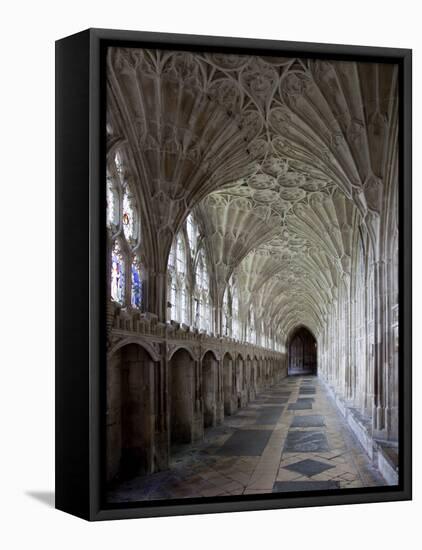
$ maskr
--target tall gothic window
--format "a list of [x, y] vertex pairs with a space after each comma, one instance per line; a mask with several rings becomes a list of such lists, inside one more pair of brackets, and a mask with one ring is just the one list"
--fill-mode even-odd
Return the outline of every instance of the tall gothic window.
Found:
[[191, 213], [189, 215], [186, 222], [186, 227], [190, 250], [192, 257], [194, 257], [198, 240], [198, 229], [196, 224]]
[[239, 316], [239, 298], [237, 285], [235, 281], [233, 281], [233, 277], [231, 278], [232, 298], [232, 337], [238, 340], [241, 340], [241, 328]]
[[137, 216], [136, 212], [136, 208], [134, 204], [134, 199], [130, 192], [130, 191], [127, 185], [124, 190], [123, 197], [122, 219], [123, 225], [123, 231], [126, 239], [129, 244], [132, 248], [136, 243], [137, 224], [136, 222]]
[[131, 301], [132, 307], [141, 308], [142, 300], [142, 283], [140, 262], [138, 260], [136, 256], [134, 256], [131, 267], [132, 282], [131, 289]]
[[[199, 328], [208, 332], [212, 331], [212, 319], [210, 298], [209, 291], [209, 277], [204, 250], [201, 248], [198, 254], [196, 273], [196, 301], [197, 313], [199, 309]], [[196, 322], [198, 322], [198, 318], [196, 318]]]
[[266, 327], [264, 321], [265, 320], [262, 320], [261, 325], [261, 338], [260, 342], [263, 347], [265, 347], [266, 343], [266, 339], [265, 341], [266, 335]]
[[256, 336], [255, 321], [255, 317], [254, 312], [252, 306], [249, 311], [248, 318], [248, 342], [254, 344], [258, 343], [257, 342]]
[[127, 180], [123, 157], [120, 152], [116, 152], [112, 163], [108, 165], [106, 187], [107, 185], [107, 225], [111, 241], [111, 271], [110, 276], [111, 284], [110, 293], [113, 301], [136, 308], [140, 308], [142, 304], [142, 271], [139, 259], [140, 241], [140, 225], [138, 208], [134, 192]]
[[176, 242], [176, 257], [175, 255], [176, 263], [176, 271], [180, 278], [184, 278], [186, 271], [186, 256], [185, 247], [182, 236], [179, 232]]
[[106, 197], [107, 201], [107, 224], [114, 234], [117, 230], [119, 222], [119, 199], [118, 188], [110, 173], [107, 173], [107, 193]]
[[270, 327], [266, 324], [264, 324], [264, 336], [265, 334], [264, 340], [265, 344], [264, 344], [267, 349], [271, 349], [272, 347], [272, 341], [270, 333]]
[[181, 322], [187, 325], [189, 325], [190, 319], [189, 321], [189, 316], [188, 312], [189, 306], [188, 307], [189, 301], [188, 292], [186, 287], [184, 284], [181, 289], [180, 300], [180, 316]]
[[224, 294], [223, 298], [222, 313], [222, 335], [227, 337], [231, 336], [231, 326], [230, 303], [230, 290], [229, 285], [227, 285]]
[[189, 324], [189, 298], [186, 281], [187, 264], [185, 243], [182, 232], [179, 232], [173, 242], [168, 261], [168, 297], [170, 313], [170, 319], [183, 323]]
[[118, 241], [116, 240], [114, 244], [112, 252], [111, 267], [111, 296], [114, 301], [119, 303], [123, 305], [125, 304], [125, 261]]

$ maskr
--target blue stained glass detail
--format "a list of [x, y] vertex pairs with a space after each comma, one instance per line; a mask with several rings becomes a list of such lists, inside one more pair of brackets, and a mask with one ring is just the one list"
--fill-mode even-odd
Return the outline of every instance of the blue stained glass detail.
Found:
[[125, 287], [125, 276], [124, 261], [120, 249], [116, 241], [112, 253], [111, 281], [111, 295], [113, 300], [122, 304], [124, 303]]
[[131, 301], [133, 307], [140, 308], [142, 299], [142, 283], [139, 270], [135, 262], [132, 265], [132, 296]]

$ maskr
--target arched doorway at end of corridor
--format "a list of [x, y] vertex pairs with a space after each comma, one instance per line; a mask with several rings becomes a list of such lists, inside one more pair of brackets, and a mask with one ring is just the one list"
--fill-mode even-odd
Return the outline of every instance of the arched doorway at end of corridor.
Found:
[[317, 375], [317, 343], [315, 338], [311, 332], [304, 326], [300, 326], [293, 331], [290, 338], [288, 348], [288, 375], [304, 375], [308, 374], [313, 375]]

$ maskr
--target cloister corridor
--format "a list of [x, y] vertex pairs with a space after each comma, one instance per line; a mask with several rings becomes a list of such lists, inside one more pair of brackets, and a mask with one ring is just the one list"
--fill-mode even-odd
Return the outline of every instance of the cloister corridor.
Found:
[[105, 475], [109, 502], [286, 491], [364, 487], [381, 484], [399, 484], [399, 325], [398, 246], [399, 132], [398, 69], [394, 65], [249, 55], [215, 55], [154, 49], [110, 47], [107, 56], [107, 141], [106, 192], [107, 262], [105, 268], [106, 289]]
[[315, 376], [289, 376], [267, 390], [257, 394], [256, 399], [232, 415], [225, 417], [221, 425], [206, 430], [203, 441], [190, 445], [179, 445], [173, 452], [169, 470], [145, 476], [136, 477], [110, 487], [109, 502], [123, 502], [175, 498], [241, 495], [275, 492], [364, 487], [384, 485], [384, 481], [339, 412], [324, 383]]

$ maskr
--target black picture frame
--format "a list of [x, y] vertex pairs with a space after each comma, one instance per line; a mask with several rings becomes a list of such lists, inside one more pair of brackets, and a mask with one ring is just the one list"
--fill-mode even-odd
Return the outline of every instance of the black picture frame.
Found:
[[[89, 29], [56, 42], [56, 508], [88, 520], [102, 520], [330, 505], [407, 500], [412, 498], [412, 440], [411, 356], [412, 322], [411, 234], [412, 194], [411, 185], [412, 133], [412, 52], [406, 49], [324, 44], [98, 29]], [[109, 45], [267, 54], [283, 53], [300, 57], [398, 63], [400, 72], [399, 91], [400, 95], [399, 288], [399, 336], [400, 470], [399, 485], [382, 487], [324, 492], [254, 495], [235, 497], [190, 499], [186, 501], [164, 501], [157, 503], [128, 504], [114, 507], [105, 505], [102, 496], [102, 458], [104, 434], [101, 421], [104, 410], [104, 365], [105, 343], [104, 255], [105, 199], [102, 183], [105, 179], [104, 147], [105, 135], [104, 107], [105, 49]]]

